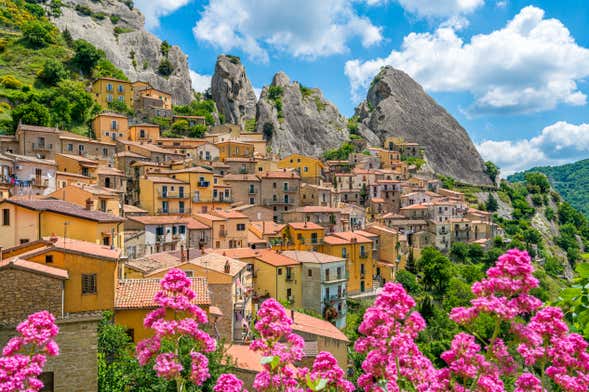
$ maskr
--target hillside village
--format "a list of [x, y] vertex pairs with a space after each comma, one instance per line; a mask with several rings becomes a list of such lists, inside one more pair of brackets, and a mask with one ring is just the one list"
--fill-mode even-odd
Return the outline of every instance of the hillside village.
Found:
[[[244, 130], [241, 125], [207, 125], [205, 117], [174, 114], [171, 95], [140, 81], [132, 82], [110, 78], [98, 78], [91, 84], [91, 95], [104, 107], [116, 100], [135, 110], [132, 116], [104, 110], [92, 120], [92, 138], [56, 128], [19, 124], [14, 135], [0, 136], [2, 210], [0, 280], [3, 294], [0, 300], [0, 320], [17, 320], [38, 309], [48, 309], [58, 316], [81, 342], [52, 362], [56, 386], [71, 376], [95, 384], [91, 355], [89, 367], [73, 373], [67, 368], [81, 353], [97, 349], [83, 331], [98, 320], [97, 311], [112, 310], [116, 321], [125, 327], [135, 343], [148, 336], [142, 322], [147, 312], [156, 306], [152, 299], [168, 269], [181, 267], [193, 281], [196, 303], [207, 310], [214, 335], [233, 344], [228, 352], [247, 376], [257, 365], [244, 345], [252, 339], [251, 321], [259, 304], [270, 296], [291, 307], [295, 330], [304, 335], [306, 357], [311, 358], [322, 350], [331, 351], [345, 369], [348, 338], [340, 331], [346, 325], [347, 299], [372, 298], [427, 246], [447, 253], [454, 242], [476, 243], [486, 248], [500, 232], [490, 213], [471, 207], [462, 193], [443, 188], [440, 179], [420, 173], [417, 163], [427, 158], [427, 149], [412, 141], [389, 136], [381, 146], [369, 146], [340, 160], [326, 160], [300, 154], [281, 156], [272, 152], [263, 133]], [[207, 128], [202, 138], [163, 137], [159, 125], [146, 121], [155, 117]]]

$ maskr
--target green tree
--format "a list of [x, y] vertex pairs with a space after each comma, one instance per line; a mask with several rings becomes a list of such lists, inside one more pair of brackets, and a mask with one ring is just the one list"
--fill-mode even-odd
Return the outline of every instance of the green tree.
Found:
[[160, 48], [162, 55], [167, 58], [169, 53], [170, 47], [171, 47], [167, 40], [163, 40], [165, 41], [162, 41]]
[[494, 163], [490, 161], [486, 161], [485, 164], [485, 171], [486, 173], [492, 181], [494, 183], [496, 183], [497, 178], [499, 174], [499, 169]]
[[44, 82], [49, 85], [55, 85], [64, 79], [68, 78], [69, 74], [62, 63], [60, 61], [53, 59], [48, 59], [44, 64], [42, 69], [39, 74], [39, 78]]
[[131, 114], [132, 110], [127, 106], [125, 102], [117, 100], [108, 103], [109, 109], [110, 109], [115, 112], [123, 114]]
[[50, 121], [50, 113], [47, 107], [35, 101], [26, 104], [18, 105], [12, 110], [12, 117], [14, 130], [18, 125], [20, 121], [24, 124], [43, 126], [48, 126]]
[[550, 189], [550, 183], [546, 175], [542, 173], [538, 172], [529, 172], [525, 174], [525, 179], [529, 190], [530, 189], [538, 189], [540, 193], [547, 193]]
[[450, 279], [454, 275], [454, 270], [449, 259], [436, 249], [429, 247], [423, 250], [420, 258], [417, 263], [417, 269], [420, 280], [426, 290], [435, 296], [440, 297], [446, 292]]
[[70, 32], [67, 28], [62, 32], [62, 36], [66, 44], [70, 47], [72, 47], [74, 41], [72, 36]]
[[171, 129], [177, 132], [184, 133], [188, 132], [190, 128], [188, 121], [184, 119], [181, 119], [176, 121], [172, 124]]
[[494, 196], [490, 193], [489, 192], [487, 200], [485, 204], [486, 210], [490, 212], [496, 212], [498, 209], [498, 203]]
[[359, 194], [360, 198], [360, 202], [362, 206], [365, 206], [366, 202], [368, 198], [368, 191], [367, 187], [365, 183], [363, 183]]
[[205, 134], [207, 130], [207, 125], [198, 124], [197, 125], [190, 127], [189, 133], [189, 137], [196, 138], [202, 138]]
[[157, 70], [158, 74], [162, 75], [163, 76], [169, 76], [173, 73], [174, 69], [170, 61], [166, 58], [161, 60]]
[[22, 27], [23, 37], [32, 47], [36, 48], [40, 48], [45, 47], [55, 42], [55, 28], [50, 23], [38, 20], [34, 20], [25, 23]]
[[96, 66], [103, 55], [103, 53], [88, 42], [79, 38], [78, 40], [74, 41], [73, 46], [75, 53], [71, 61], [73, 65], [74, 65], [87, 76], [91, 75], [94, 68]]

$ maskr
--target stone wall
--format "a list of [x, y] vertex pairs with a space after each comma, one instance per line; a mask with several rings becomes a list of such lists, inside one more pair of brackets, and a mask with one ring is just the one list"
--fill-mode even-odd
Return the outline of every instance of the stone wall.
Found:
[[48, 310], [52, 313], [57, 316], [61, 315], [62, 307], [62, 281], [55, 278], [27, 271], [9, 268], [0, 270], [0, 322], [15, 322], [23, 320], [29, 314], [42, 310]]
[[[97, 392], [97, 328], [101, 315], [96, 314], [73, 314], [69, 317], [57, 321], [60, 331], [56, 339], [60, 349], [60, 356], [47, 358], [48, 360], [43, 372], [53, 372], [54, 380], [54, 392]], [[15, 326], [0, 326], [0, 346], [4, 346], [8, 339], [16, 335]]]
[[216, 306], [223, 312], [223, 316], [217, 321], [217, 328], [222, 339], [228, 343], [233, 340], [232, 331], [233, 306], [232, 297], [231, 284], [213, 284], [209, 283], [208, 285], [210, 292], [212, 306]]

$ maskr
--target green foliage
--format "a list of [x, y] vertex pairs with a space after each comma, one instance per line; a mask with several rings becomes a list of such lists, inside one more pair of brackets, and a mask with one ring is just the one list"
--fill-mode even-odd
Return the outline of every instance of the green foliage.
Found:
[[413, 296], [417, 296], [422, 292], [421, 288], [418, 283], [416, 275], [406, 270], [401, 270], [396, 273], [396, 281], [402, 284], [407, 291]]
[[112, 24], [116, 24], [120, 21], [121, 17], [115, 14], [111, 14], [109, 18]]
[[63, 3], [61, 0], [52, 0], [50, 4], [50, 12], [53, 17], [58, 17], [62, 15], [62, 11]]
[[[529, 170], [528, 172], [544, 173], [552, 185], [562, 196], [565, 200], [588, 217], [589, 217], [589, 159], [588, 159], [560, 166], [537, 167]], [[511, 181], [523, 181], [526, 172], [521, 172], [513, 175], [508, 178]]]
[[317, 111], [319, 112], [323, 111], [326, 107], [327, 106], [325, 102], [321, 100], [322, 99], [318, 96], [316, 96], [314, 97], [314, 101]]
[[157, 70], [158, 74], [159, 74], [166, 77], [169, 76], [173, 73], [174, 69], [170, 61], [166, 58], [167, 59], [162, 59], [160, 62]]
[[353, 144], [349, 142], [344, 142], [339, 148], [327, 150], [323, 155], [324, 160], [347, 160], [350, 154], [355, 152], [355, 148]]
[[419, 170], [425, 165], [425, 161], [423, 158], [417, 157], [403, 157], [403, 161], [407, 162], [408, 165], [413, 165]]
[[87, 76], [91, 75], [94, 68], [98, 63], [100, 59], [104, 56], [104, 53], [93, 46], [93, 45], [86, 41], [81, 39], [79, 39], [73, 42], [73, 46], [75, 53], [71, 61], [72, 65], [73, 65]]
[[51, 44], [56, 42], [56, 30], [54, 26], [47, 22], [40, 20], [36, 20], [25, 23], [22, 27], [23, 38], [28, 42], [31, 47], [36, 48], [40, 48], [45, 47]]
[[89, 7], [81, 4], [77, 4], [74, 9], [81, 15], [86, 16], [91, 16], [93, 12], [92, 11]]
[[256, 128], [256, 119], [254, 118], [250, 119], [245, 120], [245, 124], [244, 128], [246, 132], [255, 132]]
[[19, 122], [31, 125], [48, 126], [50, 119], [50, 115], [49, 111], [46, 106], [42, 105], [37, 102], [33, 101], [29, 103], [16, 106], [12, 111], [13, 127], [16, 128]]
[[189, 127], [189, 125], [188, 121], [184, 119], [181, 119], [176, 121], [172, 124], [171, 129], [174, 131], [180, 132], [184, 132], [188, 131]]
[[432, 248], [425, 248], [422, 252], [420, 258], [417, 263], [417, 271], [421, 278], [421, 282], [425, 290], [437, 297], [441, 297], [446, 292], [450, 279], [455, 273], [453, 266], [449, 259], [436, 249]]
[[118, 68], [113, 65], [109, 60], [102, 56], [98, 61], [94, 69], [93, 76], [94, 78], [105, 77], [110, 77], [122, 80], [128, 80], [127, 76]]
[[490, 193], [489, 192], [488, 197], [486, 203], [485, 202], [486, 211], [492, 212], [496, 212], [498, 209], [498, 203], [494, 196]]
[[237, 56], [231, 55], [227, 54], [229, 55], [225, 55], [229, 60], [232, 63], [238, 65], [236, 64], [240, 64], [240, 58]]
[[0, 78], [0, 86], [10, 89], [17, 90], [22, 88], [23, 84], [23, 83], [12, 75], [5, 75], [1, 77]]
[[441, 182], [442, 180], [442, 186], [443, 188], [452, 190], [453, 189], [456, 187], [456, 183], [454, 179], [448, 176], [446, 176], [440, 175], [439, 178]]
[[163, 56], [167, 58], [171, 47], [167, 40], [163, 40], [160, 46], [160, 50]]
[[65, 79], [69, 77], [69, 73], [61, 62], [57, 60], [53, 59], [48, 59], [45, 63], [42, 70], [39, 74], [39, 79], [45, 83], [52, 86], [57, 85], [60, 81]]
[[283, 109], [282, 98], [283, 92], [283, 88], [279, 86], [269, 86], [267, 94], [268, 99], [273, 103], [277, 111], [277, 117], [279, 120], [284, 119], [282, 109]]
[[125, 102], [116, 100], [112, 100], [114, 101], [108, 103], [108, 108], [112, 111], [117, 113], [129, 115], [133, 113], [133, 111], [127, 106]]
[[67, 46], [72, 47], [74, 41], [72, 36], [68, 29], [66, 28], [62, 33], [62, 37], [64, 40]]
[[37, 4], [27, 3], [25, 3], [25, 9], [30, 13], [36, 17], [38, 18], [42, 18], [45, 14], [44, 8]]
[[352, 116], [352, 117], [348, 119], [347, 126], [347, 128], [350, 133], [350, 134], [357, 135], [359, 134], [359, 130], [358, 117], [356, 116]]
[[528, 172], [524, 175], [528, 190], [531, 193], [543, 193], [541, 194], [547, 193], [550, 189], [550, 184], [545, 174], [537, 172]]
[[115, 26], [113, 30], [114, 35], [117, 37], [121, 34], [129, 33], [133, 31], [135, 31], [131, 28], [118, 26]]
[[197, 116], [201, 116], [205, 117], [205, 120], [208, 125], [215, 125], [215, 119], [213, 114], [217, 112], [216, 106], [214, 100], [193, 100], [190, 104], [186, 105], [182, 105], [174, 106], [173, 110], [175, 114], [184, 115]]
[[563, 290], [556, 304], [565, 311], [565, 316], [574, 331], [583, 335], [585, 339], [589, 339], [589, 263], [579, 263], [576, 267], [577, 277], [574, 281], [572, 286]]
[[299, 89], [304, 99], [307, 98], [312, 95], [313, 90], [299, 83]]
[[494, 163], [490, 161], [486, 161], [485, 164], [485, 171], [494, 184], [499, 174], [499, 169]]

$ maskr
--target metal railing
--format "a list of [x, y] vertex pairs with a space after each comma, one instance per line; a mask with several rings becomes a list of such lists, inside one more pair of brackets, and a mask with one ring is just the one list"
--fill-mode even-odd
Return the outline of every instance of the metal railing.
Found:
[[158, 191], [158, 196], [161, 198], [190, 198], [190, 196], [188, 193], [172, 192], [166, 192]]
[[179, 208], [173, 208], [164, 209], [160, 208], [155, 212], [159, 215], [164, 215], [183, 214], [190, 214], [192, 209], [188, 208], [181, 209]]
[[53, 148], [53, 144], [47, 144], [43, 143], [41, 144], [37, 143], [33, 143], [32, 145], [32, 149], [38, 151], [51, 151]]

